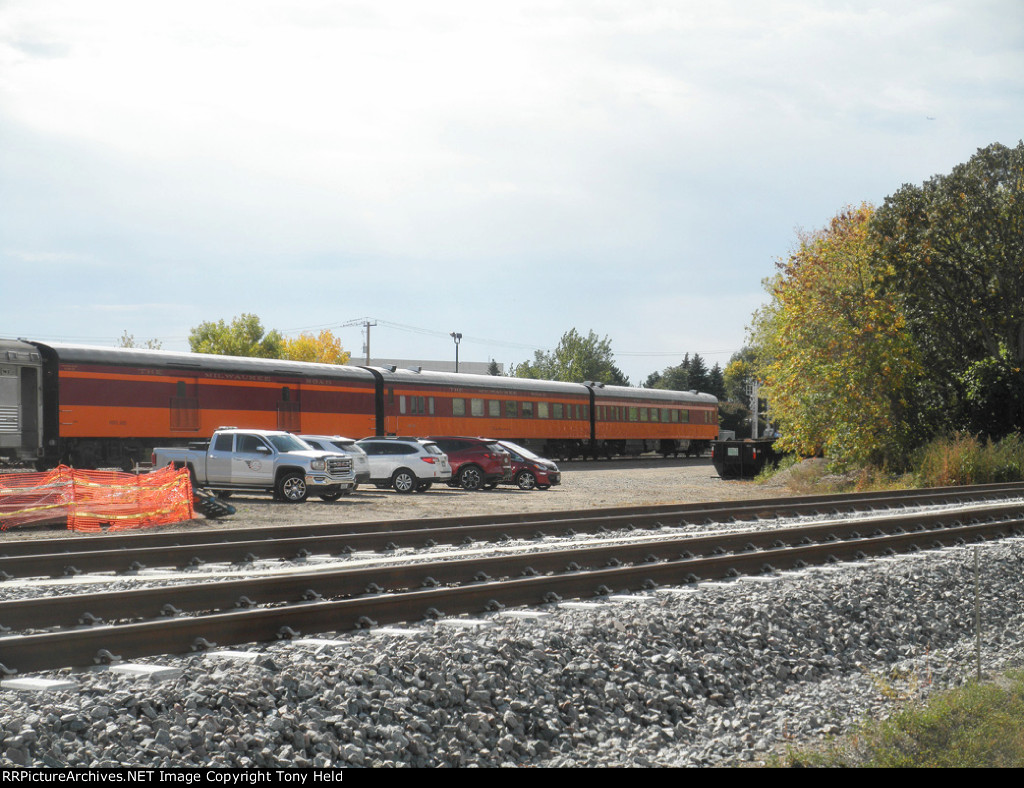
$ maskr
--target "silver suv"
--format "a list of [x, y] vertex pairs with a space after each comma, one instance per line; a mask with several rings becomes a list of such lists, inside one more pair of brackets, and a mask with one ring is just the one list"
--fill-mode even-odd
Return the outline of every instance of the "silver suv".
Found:
[[388, 436], [368, 438], [358, 441], [357, 445], [366, 453], [370, 468], [370, 481], [380, 488], [392, 487], [399, 493], [422, 492], [428, 490], [434, 482], [448, 482], [451, 478], [451, 469], [447, 457], [434, 442], [413, 437], [396, 437]]
[[367, 483], [370, 479], [370, 468], [367, 455], [354, 439], [341, 436], [309, 435], [299, 435], [298, 437], [313, 448], [326, 452], [343, 453], [351, 457], [355, 475], [356, 483], [346, 494], [354, 490], [359, 483]]

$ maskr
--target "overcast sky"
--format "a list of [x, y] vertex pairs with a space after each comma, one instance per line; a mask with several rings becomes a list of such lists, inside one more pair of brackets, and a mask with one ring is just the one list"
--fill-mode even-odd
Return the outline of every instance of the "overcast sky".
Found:
[[775, 0], [549, 0], [527, 1], [271, 0], [0, 0], [0, 336], [115, 344], [123, 332], [185, 350], [190, 327], [248, 312], [288, 335], [330, 327], [356, 357], [363, 351], [360, 318], [373, 319], [371, 351], [382, 357], [451, 359], [455, 350], [449, 332], [462, 332], [461, 360], [515, 363], [552, 348], [569, 328], [610, 337], [617, 361], [634, 384], [694, 351], [723, 366], [743, 344], [751, 314], [764, 299], [762, 281], [794, 246], [797, 231], [818, 229], [847, 204], [879, 203], [901, 186], [944, 173], [994, 141], [1013, 146], [1024, 136], [1024, 2], [1020, 0], [862, 0], [858, 2]]

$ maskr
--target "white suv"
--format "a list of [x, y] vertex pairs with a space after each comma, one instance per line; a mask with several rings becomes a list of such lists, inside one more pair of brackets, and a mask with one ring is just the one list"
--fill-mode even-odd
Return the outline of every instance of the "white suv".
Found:
[[318, 435], [299, 435], [298, 437], [313, 448], [322, 451], [337, 453], [343, 453], [351, 457], [353, 470], [355, 475], [356, 483], [346, 494], [354, 490], [359, 483], [367, 483], [370, 479], [370, 468], [367, 456], [354, 439], [336, 435], [332, 436]]
[[357, 445], [366, 453], [370, 468], [370, 481], [381, 488], [393, 487], [398, 493], [425, 492], [435, 482], [448, 482], [451, 478], [451, 469], [447, 457], [434, 442], [411, 437], [396, 437], [388, 436], [368, 438], [358, 441]]

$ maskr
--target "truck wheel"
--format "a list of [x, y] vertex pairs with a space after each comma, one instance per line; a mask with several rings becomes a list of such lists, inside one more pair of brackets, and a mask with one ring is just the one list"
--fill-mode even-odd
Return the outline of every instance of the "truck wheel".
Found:
[[324, 501], [331, 502], [338, 500], [342, 496], [343, 492], [341, 489], [335, 489], [333, 490], [319, 493], [319, 497]]
[[296, 473], [287, 473], [281, 477], [278, 483], [277, 493], [280, 499], [286, 502], [293, 503], [300, 503], [305, 501], [308, 495], [308, 490], [303, 475]]

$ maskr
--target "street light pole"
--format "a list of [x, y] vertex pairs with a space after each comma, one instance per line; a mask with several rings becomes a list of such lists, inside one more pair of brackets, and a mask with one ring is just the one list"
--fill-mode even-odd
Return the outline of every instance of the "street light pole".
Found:
[[451, 332], [450, 335], [453, 339], [455, 344], [455, 372], [458, 373], [459, 369], [459, 344], [462, 338], [462, 333]]

